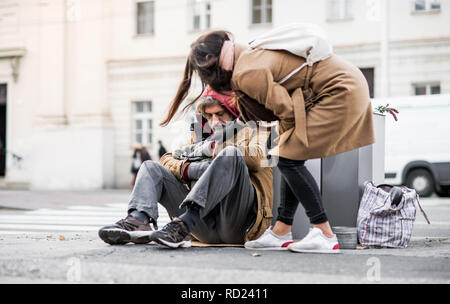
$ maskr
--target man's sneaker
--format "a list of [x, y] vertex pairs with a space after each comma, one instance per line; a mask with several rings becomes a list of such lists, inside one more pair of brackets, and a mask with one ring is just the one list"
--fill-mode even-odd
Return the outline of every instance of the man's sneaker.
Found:
[[[139, 221], [131, 216], [128, 216], [124, 219], [122, 219], [113, 225], [104, 227], [100, 229], [98, 233], [100, 238], [105, 242], [112, 245], [123, 245], [132, 242], [138, 244], [144, 244], [150, 242], [149, 236], [154, 232], [151, 227], [149, 222], [143, 222]], [[156, 224], [153, 225], [156, 227]]]
[[269, 227], [262, 236], [255, 240], [246, 242], [243, 246], [247, 249], [256, 250], [287, 250], [288, 245], [293, 244], [292, 233], [290, 232], [283, 236], [276, 235], [271, 229], [271, 227]]
[[339, 246], [337, 239], [335, 234], [332, 238], [327, 238], [319, 228], [312, 228], [305, 238], [298, 242], [293, 243], [287, 247], [289, 250], [294, 252], [311, 253], [340, 253]]
[[182, 220], [178, 218], [174, 218], [172, 222], [170, 222], [164, 226], [161, 230], [154, 231], [151, 236], [151, 240], [165, 246], [172, 248], [185, 247], [183, 248], [191, 247], [191, 242], [190, 233], [186, 225]]

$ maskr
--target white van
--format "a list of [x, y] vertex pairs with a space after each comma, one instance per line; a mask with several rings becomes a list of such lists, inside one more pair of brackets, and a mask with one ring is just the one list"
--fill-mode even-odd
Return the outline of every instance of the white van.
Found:
[[387, 114], [386, 118], [385, 179], [386, 183], [397, 185], [404, 185], [417, 191], [420, 196], [425, 197], [431, 196], [434, 192], [445, 197], [450, 194], [450, 95], [427, 95], [425, 96], [414, 96], [395, 98], [390, 98], [383, 100], [376, 99], [372, 101], [374, 105], [387, 104], [399, 110], [398, 121], [395, 121], [391, 115]]

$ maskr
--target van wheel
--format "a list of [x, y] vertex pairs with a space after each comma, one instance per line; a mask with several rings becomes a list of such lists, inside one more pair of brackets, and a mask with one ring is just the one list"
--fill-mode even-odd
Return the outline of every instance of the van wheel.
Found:
[[418, 193], [420, 197], [429, 197], [433, 194], [434, 188], [434, 181], [432, 176], [428, 170], [424, 169], [415, 169], [408, 173], [406, 180], [406, 186], [409, 188], [415, 189], [417, 193]]

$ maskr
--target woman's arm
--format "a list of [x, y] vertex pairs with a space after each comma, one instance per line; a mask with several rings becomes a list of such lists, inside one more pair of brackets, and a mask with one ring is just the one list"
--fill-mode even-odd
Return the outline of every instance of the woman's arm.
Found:
[[280, 120], [280, 133], [281, 133], [295, 126], [294, 110], [293, 101], [287, 90], [281, 85], [274, 81], [272, 73], [267, 67], [266, 69], [250, 69], [233, 74], [233, 83], [240, 91], [252, 98], [274, 113]]

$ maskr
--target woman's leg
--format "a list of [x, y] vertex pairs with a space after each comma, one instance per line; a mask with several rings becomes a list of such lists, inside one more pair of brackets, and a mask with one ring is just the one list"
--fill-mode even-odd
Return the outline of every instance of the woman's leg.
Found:
[[282, 194], [282, 200], [279, 211], [277, 222], [273, 229], [274, 233], [282, 235], [290, 231], [292, 220], [299, 202], [302, 204], [311, 223], [315, 227], [321, 229], [325, 236], [330, 237], [334, 235], [329, 224], [323, 205], [319, 189], [313, 177], [305, 166], [305, 161], [292, 160], [280, 157], [278, 167], [284, 180], [281, 185], [285, 185]]
[[133, 189], [134, 186], [136, 181], [137, 173], [138, 172], [133, 172], [132, 175], [133, 175], [132, 180], [130, 184], [130, 189]]
[[278, 213], [277, 220], [272, 230], [275, 234], [280, 235], [285, 235], [290, 232], [292, 226], [295, 213], [299, 203], [299, 200], [295, 196], [283, 176], [281, 176], [280, 191], [280, 205], [278, 208]]

